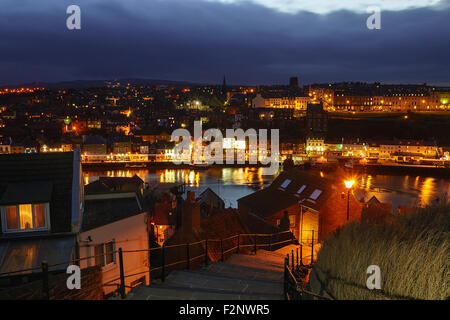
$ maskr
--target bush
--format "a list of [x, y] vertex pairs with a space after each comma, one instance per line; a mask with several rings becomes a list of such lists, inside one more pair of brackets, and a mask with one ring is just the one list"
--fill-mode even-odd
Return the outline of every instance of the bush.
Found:
[[[336, 231], [324, 244], [318, 254], [318, 258], [314, 267], [320, 280], [328, 293], [337, 299], [450, 299], [449, 288], [450, 277], [449, 270], [449, 257], [450, 205], [446, 204], [438, 206], [425, 208], [406, 216], [396, 216], [391, 223], [375, 225], [353, 222]], [[366, 281], [369, 276], [366, 272], [368, 265], [379, 265], [381, 272], [381, 290], [367, 290]]]

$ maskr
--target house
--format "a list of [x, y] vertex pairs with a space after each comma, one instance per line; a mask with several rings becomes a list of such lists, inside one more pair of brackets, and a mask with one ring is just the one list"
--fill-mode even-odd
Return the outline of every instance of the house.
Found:
[[5, 137], [0, 137], [0, 154], [7, 154], [11, 153], [11, 142], [12, 142], [11, 138]]
[[178, 184], [168, 183], [163, 184], [158, 184], [152, 188], [149, 189], [146, 197], [149, 213], [149, 231], [158, 245], [162, 246], [166, 240], [170, 238], [175, 232], [177, 221], [177, 200], [176, 195], [171, 191], [178, 186]]
[[[281, 233], [283, 230], [271, 224], [267, 221], [251, 213], [241, 213], [236, 209], [229, 208], [223, 209], [215, 214], [202, 219], [200, 216], [200, 204], [196, 201], [194, 192], [188, 191], [186, 199], [182, 204], [181, 224], [176, 230], [174, 234], [165, 243], [165, 247], [173, 247], [167, 250], [166, 264], [170, 264], [180, 260], [180, 257], [185, 257], [186, 249], [185, 244], [190, 243], [190, 251], [191, 257], [199, 257], [191, 266], [203, 261], [206, 245], [204, 240], [208, 240], [208, 259], [212, 261], [218, 261], [222, 259], [222, 252], [224, 252], [225, 258], [235, 253], [239, 244], [240, 252], [252, 252], [255, 247], [255, 238], [257, 243], [257, 249], [264, 249], [268, 250], [277, 249], [282, 246], [291, 242], [292, 234], [288, 232]], [[271, 243], [275, 244], [273, 247]]]
[[275, 226], [279, 226], [282, 218], [286, 211], [289, 218], [291, 231], [298, 240], [305, 243], [310, 242], [314, 234], [314, 241], [324, 241], [329, 234], [341, 226], [347, 223], [347, 194], [349, 198], [349, 220], [360, 220], [362, 204], [354, 197], [353, 193], [348, 193], [343, 182], [339, 178], [331, 180], [314, 173], [306, 172], [295, 168], [283, 172], [275, 179], [269, 187], [238, 199], [238, 208], [241, 213], [252, 213], [264, 219]]
[[374, 224], [379, 224], [384, 223], [389, 221], [393, 218], [392, 205], [392, 200], [389, 204], [381, 203], [374, 195], [364, 206], [361, 213], [361, 220], [363, 223]]
[[133, 132], [134, 136], [142, 139], [142, 141], [151, 143], [152, 144], [160, 142], [167, 142], [171, 141], [171, 134], [168, 133], [160, 128], [154, 129], [149, 128], [151, 129], [145, 129]]
[[127, 154], [132, 152], [132, 141], [130, 137], [126, 136], [117, 136], [112, 139], [112, 152], [115, 154]]
[[83, 137], [82, 153], [85, 154], [89, 155], [93, 154], [94, 155], [103, 155], [107, 154], [107, 143], [106, 139], [100, 136], [96, 135], [93, 136]]
[[222, 198], [215, 193], [212, 189], [208, 187], [208, 188], [203, 191], [196, 200], [200, 205], [201, 209], [201, 216], [204, 217], [208, 216], [212, 213], [212, 209], [224, 209], [225, 207], [225, 203]]
[[65, 270], [70, 260], [78, 255], [76, 248], [76, 235], [79, 231], [84, 208], [83, 204], [84, 194], [79, 149], [68, 153], [20, 154], [0, 155], [0, 273], [10, 272], [16, 270], [29, 269], [22, 273], [14, 274], [10, 281], [17, 283], [33, 280], [41, 271], [41, 262], [46, 260], [49, 265], [64, 262], [68, 262], [53, 267], [49, 270], [53, 272]]
[[[101, 266], [103, 294], [108, 297], [115, 291], [116, 287], [111, 285], [120, 275], [120, 270], [117, 251], [120, 247], [124, 251], [123, 256], [125, 274], [136, 274], [126, 278], [127, 291], [138, 284], [148, 284], [149, 278], [145, 272], [148, 268], [148, 252], [149, 244], [148, 225], [148, 214], [143, 205], [142, 194], [143, 181], [136, 176], [129, 178], [120, 178], [102, 177], [98, 180], [86, 186], [85, 201], [85, 210], [81, 230], [78, 237], [81, 261], [81, 268], [87, 268], [93, 266]], [[130, 253], [129, 250], [143, 250], [136, 252]]]

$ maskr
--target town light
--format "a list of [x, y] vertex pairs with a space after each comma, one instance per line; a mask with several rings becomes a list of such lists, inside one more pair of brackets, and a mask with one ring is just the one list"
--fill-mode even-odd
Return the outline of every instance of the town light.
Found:
[[353, 180], [348, 180], [344, 181], [344, 182], [347, 189], [351, 189], [355, 181]]

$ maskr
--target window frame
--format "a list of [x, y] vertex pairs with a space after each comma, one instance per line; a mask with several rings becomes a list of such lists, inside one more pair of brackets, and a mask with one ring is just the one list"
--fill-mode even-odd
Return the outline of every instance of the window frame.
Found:
[[[115, 239], [112, 239], [112, 240], [94, 245], [94, 265], [99, 266], [103, 269], [107, 269], [117, 264], [116, 255], [116, 244]], [[102, 253], [98, 255], [100, 257], [97, 257], [96, 247], [101, 247], [102, 249]], [[107, 252], [107, 246], [108, 244], [112, 244], [112, 252], [108, 253]], [[111, 262], [107, 262], [107, 258], [108, 254], [112, 256], [112, 260]], [[102, 260], [102, 263], [100, 264], [97, 263], [97, 259]]]
[[[2, 233], [19, 233], [30, 232], [45, 231], [49, 231], [51, 226], [50, 221], [50, 207], [48, 202], [40, 202], [36, 203], [25, 203], [6, 205], [0, 205], [0, 211], [2, 227]], [[31, 205], [32, 211], [32, 216], [33, 228], [27, 229], [20, 229], [20, 215], [19, 206], [22, 205]], [[15, 206], [16, 210], [17, 228], [15, 229], [8, 229], [6, 214], [6, 207], [14, 207]], [[44, 227], [35, 227], [35, 205], [44, 205], [44, 216], [45, 222]]]

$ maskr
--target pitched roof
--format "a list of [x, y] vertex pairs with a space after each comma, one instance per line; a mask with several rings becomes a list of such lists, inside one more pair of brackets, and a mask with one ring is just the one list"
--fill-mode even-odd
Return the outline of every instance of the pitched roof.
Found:
[[37, 203], [41, 203], [50, 202], [53, 189], [53, 185], [52, 182], [32, 182], [30, 183], [11, 183], [7, 185], [3, 195], [0, 196], [0, 204], [10, 204]]
[[132, 177], [99, 177], [99, 180], [93, 182], [89, 184], [85, 187], [85, 194], [98, 194], [107, 193], [115, 191], [129, 191], [136, 192], [140, 189], [144, 182], [143, 180], [136, 175]]
[[[332, 183], [329, 179], [323, 178], [316, 174], [310, 173], [295, 168], [288, 171], [283, 171], [272, 183], [269, 187], [239, 199], [238, 202], [247, 207], [254, 213], [264, 218], [289, 207], [297, 203], [299, 203], [311, 209], [319, 211], [321, 207], [326, 201], [329, 196]], [[315, 194], [319, 196], [313, 200]]]
[[[36, 272], [42, 272], [40, 267], [43, 260], [47, 261], [50, 265], [63, 262], [68, 261], [72, 258], [73, 249], [76, 241], [76, 235], [67, 235], [65, 236], [26, 238], [10, 239], [0, 242], [0, 273], [26, 269], [36, 268], [35, 270], [23, 272], [22, 274]], [[53, 267], [51, 271], [60, 270], [65, 270], [70, 262]]]
[[82, 225], [82, 231], [86, 231], [92, 229], [139, 214], [143, 212], [136, 197], [131, 197], [125, 198], [91, 200], [85, 200], [85, 208]]

